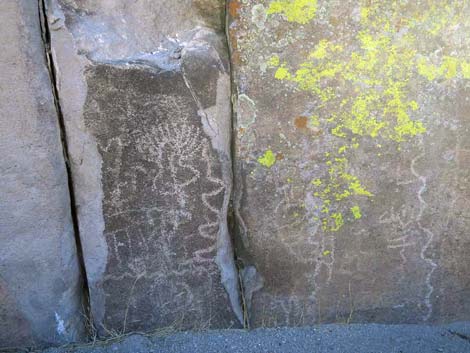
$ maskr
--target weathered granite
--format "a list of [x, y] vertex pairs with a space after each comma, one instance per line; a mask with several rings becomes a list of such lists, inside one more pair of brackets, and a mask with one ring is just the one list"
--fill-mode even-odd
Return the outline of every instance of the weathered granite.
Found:
[[470, 318], [470, 235], [470, 158], [470, 99], [470, 41], [468, 35], [470, 24], [470, 5], [460, 1], [378, 1], [280, 0], [243, 1], [231, 0], [228, 6], [230, 15], [229, 30], [235, 90], [233, 99], [235, 107], [235, 208], [238, 242], [236, 246], [238, 258], [246, 268], [242, 271], [251, 324], [255, 326], [297, 325], [324, 322], [373, 322], [406, 323], [464, 320]]
[[59, 84], [59, 95], [65, 121], [73, 174], [81, 239], [90, 293], [93, 321], [101, 336], [115, 332], [142, 331], [171, 326], [184, 329], [238, 327], [242, 318], [238, 289], [238, 280], [227, 223], [227, 211], [231, 190], [230, 133], [231, 129], [230, 88], [227, 52], [223, 34], [217, 31], [222, 13], [212, 11], [208, 20], [206, 8], [221, 8], [220, 1], [147, 1], [131, 2], [123, 1], [53, 1], [49, 3], [48, 19], [51, 27], [52, 45]]
[[42, 38], [37, 2], [18, 0], [14, 1], [3, 1], [0, 7], [0, 26], [3, 36], [0, 46], [0, 149], [2, 156], [0, 162], [0, 349], [7, 347], [47, 346], [66, 343], [82, 339], [84, 334], [81, 297], [82, 290], [71, 213], [67, 176], [60, 135], [59, 123], [46, 58], [46, 53]]

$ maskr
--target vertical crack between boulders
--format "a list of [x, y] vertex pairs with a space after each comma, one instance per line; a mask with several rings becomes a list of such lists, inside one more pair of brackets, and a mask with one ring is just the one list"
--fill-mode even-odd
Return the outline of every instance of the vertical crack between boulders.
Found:
[[236, 155], [235, 136], [234, 132], [235, 124], [235, 114], [236, 114], [234, 105], [233, 94], [236, 90], [232, 59], [232, 49], [229, 32], [230, 14], [228, 10], [229, 6], [230, 0], [225, 0], [225, 26], [224, 31], [226, 39], [228, 51], [228, 67], [230, 78], [230, 97], [229, 102], [231, 110], [230, 153], [231, 161], [232, 191], [228, 210], [227, 214], [231, 237], [232, 237], [234, 261], [235, 263], [238, 276], [238, 281], [240, 293], [242, 311], [243, 313], [243, 327], [249, 330], [250, 326], [248, 309], [245, 294], [245, 290], [241, 273], [242, 268], [242, 264], [237, 255], [236, 236], [237, 238], [237, 219], [234, 208], [234, 196], [236, 192]]
[[91, 317], [91, 310], [89, 302], [89, 289], [87, 279], [85, 263], [83, 254], [83, 250], [80, 237], [77, 210], [75, 200], [74, 186], [69, 156], [64, 118], [60, 104], [59, 93], [54, 60], [51, 49], [51, 38], [49, 25], [47, 15], [47, 9], [46, 0], [38, 0], [40, 28], [41, 28], [41, 35], [44, 46], [46, 61], [50, 78], [54, 102], [58, 119], [61, 141], [67, 176], [71, 213], [73, 225], [74, 235], [81, 279], [83, 284], [82, 292], [83, 296], [83, 309], [87, 324], [88, 334], [92, 334]]

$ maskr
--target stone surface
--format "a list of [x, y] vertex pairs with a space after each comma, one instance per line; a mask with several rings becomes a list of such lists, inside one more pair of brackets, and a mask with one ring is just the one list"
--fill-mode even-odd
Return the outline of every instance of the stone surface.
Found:
[[81, 295], [81, 286], [71, 214], [67, 176], [60, 138], [59, 126], [41, 33], [37, 1], [2, 1], [0, 15], [0, 27], [3, 33], [3, 39], [0, 45], [0, 110], [0, 150], [2, 155], [0, 165], [0, 348], [20, 346], [41, 346], [65, 343], [81, 339], [83, 334]]
[[470, 311], [470, 242], [469, 185], [470, 43], [468, 35], [470, 12], [469, 3], [458, 1], [380, 1], [275, 0], [249, 1], [230, 0], [228, 7], [230, 15], [229, 32], [235, 83], [235, 179], [236, 249], [243, 271], [246, 300], [252, 326], [296, 325], [324, 322], [380, 322], [397, 323], [440, 322], [469, 319]]
[[227, 53], [223, 35], [217, 31], [222, 13], [212, 10], [209, 20], [198, 14], [208, 15], [207, 8], [221, 9], [219, 1], [174, 2], [164, 1], [142, 1], [129, 3], [124, 1], [53, 1], [49, 3], [48, 18], [52, 31], [52, 46], [59, 83], [59, 96], [64, 115], [72, 166], [80, 230], [91, 300], [91, 309], [95, 326], [102, 335], [132, 331], [142, 331], [171, 326], [184, 329], [238, 327], [242, 316], [239, 302], [238, 281], [227, 223], [227, 211], [231, 190], [230, 134], [231, 130], [230, 92]]
[[[176, 3], [172, 0], [145, 1], [107, 0], [100, 1], [92, 0], [61, 0], [60, 5], [64, 12], [63, 20], [68, 28], [73, 28], [77, 44], [82, 54], [95, 59], [106, 58], [114, 60], [122, 58], [128, 58], [140, 52], [149, 53], [157, 51], [163, 40], [170, 38], [174, 40], [198, 26], [206, 27], [218, 31], [223, 31], [225, 21], [224, 0], [181, 0]], [[56, 20], [52, 14], [52, 23]]]

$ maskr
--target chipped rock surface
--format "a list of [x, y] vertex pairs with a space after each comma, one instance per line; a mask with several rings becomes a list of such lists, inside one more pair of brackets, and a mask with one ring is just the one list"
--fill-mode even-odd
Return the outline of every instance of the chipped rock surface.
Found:
[[0, 160], [0, 349], [7, 347], [46, 346], [68, 343], [83, 339], [84, 333], [81, 298], [82, 289], [74, 237], [66, 169], [62, 148], [59, 125], [41, 32], [37, 1], [18, 0], [1, 2], [0, 27], [4, 36], [0, 46], [0, 150], [2, 156]]
[[400, 323], [437, 322], [468, 319], [470, 284], [466, 275], [470, 269], [469, 205], [470, 130], [470, 42], [467, 34], [470, 26], [470, 5], [461, 1], [416, 1], [230, 0], [229, 5], [229, 32], [234, 80], [235, 211], [237, 222], [237, 255], [243, 266], [245, 296], [252, 326], [298, 325], [323, 322], [387, 322]]
[[75, 1], [55, 0], [48, 3], [48, 19], [51, 30], [52, 47], [73, 172], [79, 224], [91, 301], [90, 305], [94, 324], [101, 335], [169, 327], [185, 329], [238, 327], [242, 318], [238, 292], [238, 282], [227, 224], [227, 210], [231, 190], [230, 121], [230, 81], [224, 36], [221, 31], [224, 4], [218, 1], [155, 1]]

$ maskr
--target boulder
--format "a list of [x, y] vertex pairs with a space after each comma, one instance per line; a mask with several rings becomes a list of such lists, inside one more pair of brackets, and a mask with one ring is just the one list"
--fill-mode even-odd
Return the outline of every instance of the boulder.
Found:
[[84, 335], [82, 296], [82, 284], [77, 257], [67, 176], [58, 118], [42, 35], [37, 2], [20, 0], [2, 2], [0, 16], [0, 26], [4, 35], [0, 48], [0, 110], [0, 150], [2, 155], [0, 165], [0, 348], [60, 345], [82, 339]]
[[436, 322], [470, 319], [470, 283], [466, 274], [470, 271], [470, 183], [469, 97], [470, 87], [470, 41], [467, 32], [470, 22], [470, 6], [464, 2], [452, 1], [443, 6], [433, 2], [352, 2], [317, 0], [266, 0], [254, 2], [231, 0], [228, 5], [231, 54], [234, 82], [234, 129], [236, 252], [242, 266], [245, 298], [252, 326], [299, 325], [328, 322], [373, 322], [396, 323]]
[[61, 107], [64, 115], [76, 196], [78, 220], [91, 301], [90, 305], [95, 327], [102, 336], [133, 331], [146, 331], [165, 328], [188, 329], [238, 327], [242, 318], [238, 290], [238, 279], [227, 222], [227, 212], [232, 186], [230, 146], [231, 126], [230, 79], [225, 38], [220, 31], [223, 6], [219, 1], [145, 1], [54, 1], [49, 2], [48, 13]]

